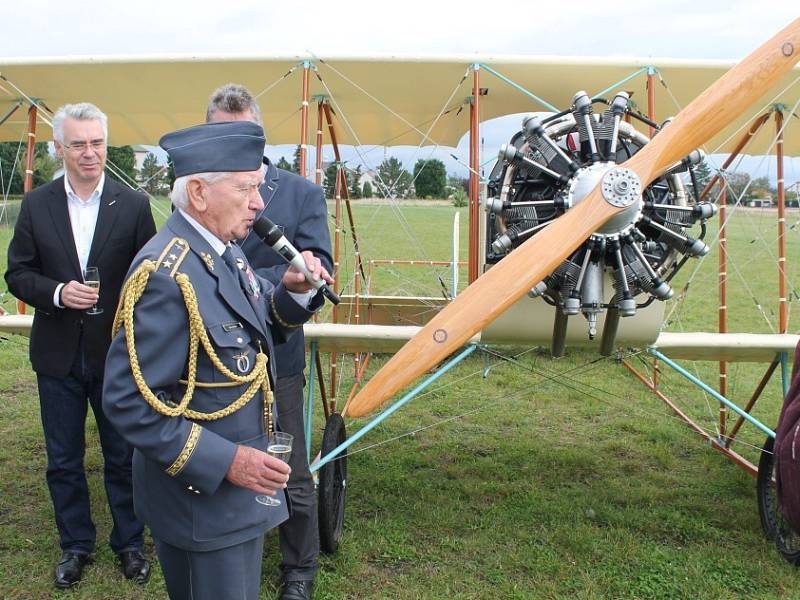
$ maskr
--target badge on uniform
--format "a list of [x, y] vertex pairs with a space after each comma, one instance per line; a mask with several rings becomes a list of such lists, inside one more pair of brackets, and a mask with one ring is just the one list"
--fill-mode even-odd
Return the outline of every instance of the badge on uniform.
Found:
[[237, 370], [241, 373], [245, 373], [249, 372], [250, 368], [250, 360], [248, 351], [245, 351], [240, 354], [234, 355], [233, 358], [236, 359], [236, 366]]
[[248, 281], [249, 292], [257, 301], [260, 297], [260, 293], [261, 289], [259, 284], [252, 270], [248, 264], [246, 269], [246, 273]]

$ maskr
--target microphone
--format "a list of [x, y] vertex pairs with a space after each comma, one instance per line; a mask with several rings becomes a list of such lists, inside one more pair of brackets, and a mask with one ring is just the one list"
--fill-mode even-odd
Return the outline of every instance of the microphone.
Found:
[[305, 261], [300, 253], [286, 238], [279, 227], [266, 217], [260, 217], [253, 223], [253, 231], [264, 242], [271, 247], [291, 265], [304, 275], [307, 282], [313, 287], [322, 292], [325, 297], [335, 305], [340, 304], [340, 299], [328, 285], [321, 278], [316, 280], [308, 270]]

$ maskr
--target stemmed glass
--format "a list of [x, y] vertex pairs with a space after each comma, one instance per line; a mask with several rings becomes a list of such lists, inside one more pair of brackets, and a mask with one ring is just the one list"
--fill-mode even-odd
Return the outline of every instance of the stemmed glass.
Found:
[[[268, 441], [267, 452], [269, 455], [288, 463], [292, 450], [293, 435], [283, 432], [276, 432], [271, 434]], [[256, 501], [266, 506], [277, 506], [281, 505], [281, 501], [266, 495], [258, 495], [255, 497]]]
[[[84, 284], [96, 290], [99, 297], [100, 283], [99, 269], [96, 267], [87, 267], [83, 273]], [[103, 314], [103, 309], [98, 309], [96, 303], [92, 308], [86, 311], [86, 314], [93, 315]]]

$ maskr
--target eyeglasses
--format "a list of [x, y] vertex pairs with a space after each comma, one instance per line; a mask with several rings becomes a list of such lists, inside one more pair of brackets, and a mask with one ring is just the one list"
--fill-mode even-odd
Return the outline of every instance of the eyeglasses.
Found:
[[73, 143], [62, 145], [66, 150], [77, 154], [85, 152], [89, 147], [94, 151], [100, 151], [105, 147], [106, 143], [104, 139], [96, 139], [88, 142], [84, 141], [80, 142], [71, 142]]
[[252, 194], [253, 192], [257, 192], [259, 188], [263, 182], [263, 179], [261, 182], [241, 185], [234, 185], [233, 189], [241, 193], [245, 196]]

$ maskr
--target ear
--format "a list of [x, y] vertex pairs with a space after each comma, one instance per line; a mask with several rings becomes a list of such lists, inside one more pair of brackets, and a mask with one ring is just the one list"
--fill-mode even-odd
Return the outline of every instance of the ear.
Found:
[[54, 139], [54, 144], [56, 152], [57, 157], [61, 158], [63, 161], [64, 155], [64, 151], [63, 147], [59, 141], [55, 140]]
[[207, 199], [208, 189], [204, 182], [198, 178], [194, 178], [187, 181], [186, 187], [189, 203], [196, 212], [201, 213], [206, 212], [207, 206]]

